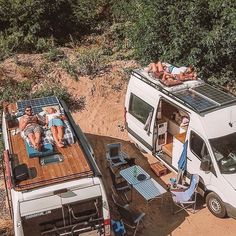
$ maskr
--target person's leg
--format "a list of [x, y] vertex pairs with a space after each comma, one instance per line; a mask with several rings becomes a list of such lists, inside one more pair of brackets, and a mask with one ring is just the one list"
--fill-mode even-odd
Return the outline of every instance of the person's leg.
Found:
[[37, 150], [40, 150], [42, 146], [41, 141], [41, 132], [37, 131], [38, 132], [35, 132], [34, 136], [35, 134], [35, 141]]
[[58, 135], [58, 139], [61, 144], [64, 136], [64, 126], [57, 126]]
[[168, 80], [171, 76], [172, 75], [166, 72], [164, 72], [162, 79], [162, 81], [164, 81]]
[[156, 71], [157, 73], [158, 69], [155, 63], [150, 63], [149, 67], [151, 72], [155, 73]]
[[30, 141], [34, 148], [36, 148], [36, 139], [35, 141], [36, 138], [34, 134], [35, 133], [30, 133], [27, 135]]
[[156, 65], [157, 68], [159, 72], [163, 72], [164, 70], [164, 69], [162, 64], [159, 60]]
[[42, 133], [43, 131], [41, 126], [37, 124], [35, 124], [34, 128], [33, 132], [34, 130], [34, 132], [36, 147], [37, 150], [40, 150], [42, 145], [41, 143], [42, 139]]
[[50, 128], [55, 142], [58, 147], [60, 143], [59, 141], [58, 132], [58, 131], [56, 126], [51, 126], [51, 128]]

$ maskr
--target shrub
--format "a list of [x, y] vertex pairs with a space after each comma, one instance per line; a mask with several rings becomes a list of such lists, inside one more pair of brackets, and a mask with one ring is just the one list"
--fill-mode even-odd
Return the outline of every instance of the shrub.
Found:
[[61, 67], [66, 70], [69, 75], [75, 80], [77, 81], [79, 80], [78, 73], [76, 66], [76, 65], [70, 63], [68, 59], [65, 59], [61, 61]]
[[48, 39], [46, 38], [38, 38], [36, 43], [35, 48], [36, 52], [43, 53], [41, 52], [45, 52], [51, 49], [51, 47], [52, 49], [54, 45], [54, 41], [53, 38]]
[[66, 57], [65, 53], [61, 50], [57, 48], [53, 47], [48, 51], [50, 52], [46, 53], [44, 57], [45, 57], [45, 59], [51, 62], [56, 62], [61, 60], [65, 58], [66, 58]]
[[104, 61], [103, 50], [102, 52], [101, 48], [93, 47], [95, 48], [88, 47], [90, 48], [82, 48], [77, 56], [78, 66], [79, 64], [80, 73], [83, 75], [95, 75], [101, 71], [105, 66]]
[[9, 78], [7, 79], [2, 81], [2, 84], [0, 84], [0, 101], [15, 102], [19, 100], [26, 99], [27, 99], [31, 96], [30, 95], [29, 91], [31, 91], [32, 83], [32, 81], [27, 80], [20, 82], [14, 81], [16, 80], [10, 79]]

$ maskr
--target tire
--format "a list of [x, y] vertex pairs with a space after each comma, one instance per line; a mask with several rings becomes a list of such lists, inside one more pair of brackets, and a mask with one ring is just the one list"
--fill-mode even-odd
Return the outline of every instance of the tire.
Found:
[[218, 195], [213, 192], [210, 192], [206, 197], [206, 202], [208, 210], [214, 215], [219, 218], [225, 218], [226, 216], [226, 209], [223, 202]]

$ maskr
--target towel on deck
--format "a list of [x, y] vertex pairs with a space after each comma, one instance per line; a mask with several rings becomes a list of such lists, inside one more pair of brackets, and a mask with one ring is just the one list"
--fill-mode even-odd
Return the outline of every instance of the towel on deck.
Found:
[[25, 141], [26, 148], [29, 158], [38, 157], [42, 157], [50, 155], [54, 153], [53, 147], [52, 144], [43, 144], [43, 145], [40, 151], [37, 150], [32, 147], [26, 142]]

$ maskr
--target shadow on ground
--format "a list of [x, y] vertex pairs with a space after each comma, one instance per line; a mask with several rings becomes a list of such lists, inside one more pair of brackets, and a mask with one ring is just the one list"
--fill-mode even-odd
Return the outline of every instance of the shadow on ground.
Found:
[[[146, 213], [142, 227], [141, 225], [139, 230], [136, 235], [160, 236], [165, 235], [171, 235], [172, 231], [179, 227], [182, 222], [188, 217], [188, 213], [184, 211], [178, 213], [174, 215], [173, 213], [173, 209], [176, 210], [175, 205], [174, 207], [169, 193], [165, 194], [163, 202], [161, 202], [161, 199], [156, 199], [149, 203], [146, 202], [145, 199], [134, 190], [133, 191], [133, 200], [131, 204], [135, 206], [139, 210]], [[158, 182], [164, 187], [166, 188], [166, 184], [159, 178], [153, 173], [145, 156], [137, 149], [133, 143], [119, 139], [111, 137], [92, 134], [87, 133], [86, 136], [91, 144], [94, 150], [96, 160], [99, 167], [102, 173], [105, 187], [108, 196], [112, 219], [119, 219], [119, 215], [117, 212], [111, 199], [111, 180], [109, 172], [107, 166], [105, 155], [105, 146], [110, 143], [118, 142], [122, 143], [122, 150], [126, 152], [130, 157], [136, 158], [136, 164], [140, 165], [143, 169], [147, 172]], [[197, 210], [202, 206], [198, 205]], [[129, 231], [128, 235], [133, 235]]]

